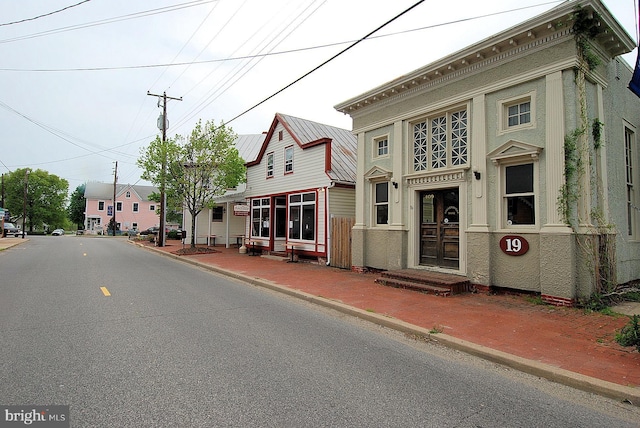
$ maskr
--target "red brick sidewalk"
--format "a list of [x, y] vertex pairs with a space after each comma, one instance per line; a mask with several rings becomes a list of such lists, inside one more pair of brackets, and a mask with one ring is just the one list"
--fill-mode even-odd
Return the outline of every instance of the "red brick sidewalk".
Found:
[[[226, 249], [219, 246], [216, 253], [183, 257], [255, 278], [260, 278], [290, 288], [343, 303], [350, 306], [390, 317], [430, 330], [438, 330], [448, 335], [496, 350], [624, 386], [640, 387], [640, 354], [633, 347], [625, 348], [615, 343], [614, 336], [630, 319], [626, 316], [609, 316], [598, 313], [586, 313], [578, 309], [538, 305], [522, 296], [503, 295], [469, 294], [446, 297], [427, 295], [418, 292], [387, 287], [374, 283], [374, 274], [363, 274], [307, 263], [288, 263], [263, 257], [253, 257], [239, 253], [237, 248]], [[174, 252], [183, 247], [180, 243], [169, 241], [169, 245], [158, 250]]]

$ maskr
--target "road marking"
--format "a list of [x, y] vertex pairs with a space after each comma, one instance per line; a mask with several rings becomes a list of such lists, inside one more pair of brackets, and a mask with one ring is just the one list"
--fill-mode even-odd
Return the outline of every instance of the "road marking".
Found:
[[105, 287], [100, 287], [101, 291], [103, 292], [104, 296], [108, 297], [111, 296], [111, 295], [107, 288]]

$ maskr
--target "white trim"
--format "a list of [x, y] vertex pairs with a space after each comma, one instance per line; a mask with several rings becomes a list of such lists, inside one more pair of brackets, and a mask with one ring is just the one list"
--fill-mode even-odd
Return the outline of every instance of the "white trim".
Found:
[[[497, 134], [498, 136], [525, 129], [533, 129], [537, 127], [536, 116], [536, 91], [532, 91], [521, 95], [504, 99], [496, 100], [497, 106]], [[519, 105], [526, 102], [529, 102], [530, 108], [530, 121], [526, 123], [513, 126], [508, 126], [508, 108], [514, 105]]]
[[[390, 145], [390, 134], [386, 134], [372, 137], [372, 159], [376, 160], [377, 159], [381, 159], [390, 157], [391, 148]], [[383, 141], [387, 141], [386, 150], [386, 154], [379, 154], [379, 143]]]

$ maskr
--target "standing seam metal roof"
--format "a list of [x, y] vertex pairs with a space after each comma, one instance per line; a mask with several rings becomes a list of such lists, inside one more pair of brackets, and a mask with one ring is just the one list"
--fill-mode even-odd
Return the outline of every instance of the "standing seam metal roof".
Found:
[[335, 181], [355, 183], [356, 179], [357, 153], [357, 138], [348, 130], [299, 118], [292, 116], [278, 113], [277, 117], [286, 123], [295, 136], [303, 145], [326, 138], [331, 139], [331, 170], [327, 172], [330, 178]]

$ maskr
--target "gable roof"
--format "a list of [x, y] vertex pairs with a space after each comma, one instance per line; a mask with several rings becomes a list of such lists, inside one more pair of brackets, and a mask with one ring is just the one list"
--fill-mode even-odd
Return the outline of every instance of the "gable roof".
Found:
[[235, 146], [238, 151], [241, 158], [246, 162], [250, 162], [255, 160], [259, 153], [266, 136], [266, 132], [261, 134], [238, 135], [234, 143]]
[[369, 110], [374, 104], [377, 108], [381, 103], [385, 103], [426, 87], [433, 86], [462, 78], [478, 69], [492, 67], [499, 61], [506, 61], [527, 49], [534, 50], [543, 48], [550, 43], [554, 43], [574, 37], [573, 26], [577, 7], [598, 17], [598, 25], [602, 30], [595, 38], [597, 52], [604, 57], [612, 58], [632, 51], [636, 46], [634, 41], [612, 15], [600, 0], [568, 0], [544, 13], [474, 44], [470, 46], [348, 100], [336, 105], [335, 109], [343, 113], [352, 115], [360, 110]]
[[356, 171], [357, 138], [348, 130], [280, 113], [276, 113], [269, 130], [266, 135], [258, 155], [254, 161], [248, 162], [246, 166], [253, 166], [259, 164], [267, 149], [268, 144], [272, 137], [278, 124], [282, 124], [300, 148], [304, 149], [322, 144], [330, 144], [331, 150], [331, 161], [326, 173], [333, 181], [355, 183]]
[[[87, 199], [97, 199], [112, 200], [114, 188], [112, 183], [88, 182], [85, 187], [84, 197]], [[153, 186], [134, 185], [126, 184], [116, 184], [116, 198], [122, 195], [128, 190], [135, 192], [139, 197], [141, 201], [150, 201], [149, 197], [151, 193], [157, 193], [158, 189]]]

